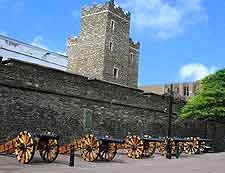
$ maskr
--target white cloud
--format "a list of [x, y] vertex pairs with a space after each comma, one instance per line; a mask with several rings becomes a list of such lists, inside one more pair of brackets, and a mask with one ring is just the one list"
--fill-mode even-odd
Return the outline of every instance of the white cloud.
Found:
[[202, 64], [187, 64], [182, 67], [181, 68], [179, 72], [180, 77], [182, 81], [186, 80], [190, 80], [194, 81], [199, 80], [205, 77], [210, 74], [214, 73], [217, 69], [215, 66], [207, 67]]
[[207, 21], [208, 17], [205, 9], [202, 4], [202, 0], [176, 0], [172, 1], [166, 0], [138, 0], [132, 1], [128, 0], [124, 0], [125, 4], [122, 4], [123, 7], [131, 10], [132, 15], [132, 19], [134, 27], [137, 27], [142, 30], [147, 29], [144, 33], [150, 33], [156, 36], [161, 39], [167, 39], [177, 35], [185, 30], [187, 26], [191, 24], [195, 24], [200, 22]]
[[44, 44], [44, 40], [42, 36], [41, 35], [37, 35], [39, 36], [34, 37], [31, 43], [31, 45], [32, 45], [46, 49], [48, 49], [46, 45]]

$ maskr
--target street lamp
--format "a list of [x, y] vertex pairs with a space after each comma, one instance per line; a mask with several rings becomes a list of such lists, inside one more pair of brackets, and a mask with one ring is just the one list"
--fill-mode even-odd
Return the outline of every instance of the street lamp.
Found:
[[166, 157], [167, 159], [171, 159], [172, 151], [171, 136], [172, 138], [172, 117], [173, 109], [172, 111], [173, 105], [173, 100], [174, 96], [173, 89], [173, 84], [171, 84], [170, 87], [169, 93], [166, 94], [167, 97], [169, 97], [168, 110], [168, 138], [166, 148]]

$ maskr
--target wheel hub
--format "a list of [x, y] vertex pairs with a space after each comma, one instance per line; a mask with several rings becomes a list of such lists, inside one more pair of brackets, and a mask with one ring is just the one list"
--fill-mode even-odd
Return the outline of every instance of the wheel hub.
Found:
[[137, 145], [133, 145], [132, 148], [134, 150], [138, 149], [137, 148]]
[[24, 151], [25, 151], [27, 147], [25, 143], [24, 145], [23, 142], [20, 146], [20, 149]]
[[92, 148], [89, 144], [86, 148], [88, 152], [92, 152]]

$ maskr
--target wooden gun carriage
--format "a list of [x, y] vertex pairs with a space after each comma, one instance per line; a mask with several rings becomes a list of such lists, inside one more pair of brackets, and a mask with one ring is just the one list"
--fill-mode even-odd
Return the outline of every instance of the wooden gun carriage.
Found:
[[99, 158], [104, 161], [110, 161], [114, 158], [117, 153], [117, 146], [124, 143], [124, 141], [119, 139], [113, 139], [113, 138], [109, 136], [99, 137], [100, 136], [96, 137], [95, 135], [89, 135], [91, 134], [84, 136], [79, 139], [75, 139], [72, 143], [64, 145], [59, 149], [61, 154], [68, 154], [70, 151], [70, 146], [73, 145], [75, 150], [80, 150], [81, 155], [85, 161], [93, 162], [94, 161], [98, 158]]
[[15, 153], [17, 160], [22, 163], [29, 163], [32, 159], [36, 150], [39, 150], [40, 155], [43, 160], [47, 162], [53, 162], [57, 158], [58, 154], [69, 154], [71, 151], [71, 147], [75, 150], [79, 150], [83, 159], [86, 161], [92, 162], [99, 158], [104, 161], [111, 161], [116, 155], [118, 149], [125, 149], [129, 158], [138, 159], [144, 157], [149, 157], [158, 152], [163, 156], [167, 153], [168, 146], [172, 147], [171, 148], [171, 152], [172, 156], [179, 157], [182, 152], [189, 154], [199, 154], [205, 151], [207, 148], [206, 142], [210, 142], [213, 140], [190, 137], [191, 138], [168, 138], [164, 137], [158, 138], [154, 138], [146, 135], [142, 137], [136, 136], [128, 136], [123, 139], [115, 139], [109, 136], [104, 136], [102, 137], [89, 134], [73, 141], [69, 144], [66, 144], [60, 147], [59, 148], [58, 141], [59, 137], [55, 134], [51, 132], [35, 133], [32, 134], [27, 131], [22, 131], [16, 138], [9, 141], [5, 143], [0, 145], [0, 153]]
[[32, 159], [35, 153], [35, 151], [39, 150], [40, 155], [43, 160], [49, 163], [54, 161], [57, 157], [59, 152], [59, 148], [58, 141], [59, 137], [55, 134], [51, 132], [33, 133], [32, 135], [29, 131], [24, 131], [19, 133], [19, 135], [15, 138], [5, 143], [0, 145], [0, 153], [6, 153], [10, 154], [15, 153], [16, 157], [16, 159], [20, 162], [25, 164], [29, 163]]
[[144, 156], [145, 157], [149, 157], [153, 155], [157, 151], [163, 156], [166, 154], [167, 150], [168, 142], [170, 141], [171, 152], [172, 156], [174, 156], [179, 159], [180, 154], [184, 153], [189, 154], [199, 154], [206, 151], [207, 150], [211, 148], [205, 144], [212, 141], [211, 139], [204, 139], [197, 137], [177, 138], [165, 138], [167, 137], [159, 138], [153, 138], [149, 136], [137, 137], [139, 136], [130, 136], [125, 139], [125, 149], [127, 150], [128, 156], [128, 157], [138, 159]]

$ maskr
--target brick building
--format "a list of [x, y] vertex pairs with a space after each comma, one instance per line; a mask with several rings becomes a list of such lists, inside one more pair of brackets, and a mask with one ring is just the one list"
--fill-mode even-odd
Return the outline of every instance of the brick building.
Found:
[[[199, 85], [199, 82], [197, 81], [195, 82], [178, 83], [174, 83], [173, 86], [173, 90], [176, 96], [183, 100], [187, 100], [191, 97], [194, 96]], [[162, 95], [163, 95], [169, 92], [170, 90], [170, 84], [165, 84], [163, 85], [155, 85], [143, 86], [139, 88], [143, 90], [147, 93], [150, 92], [157, 94]]]

